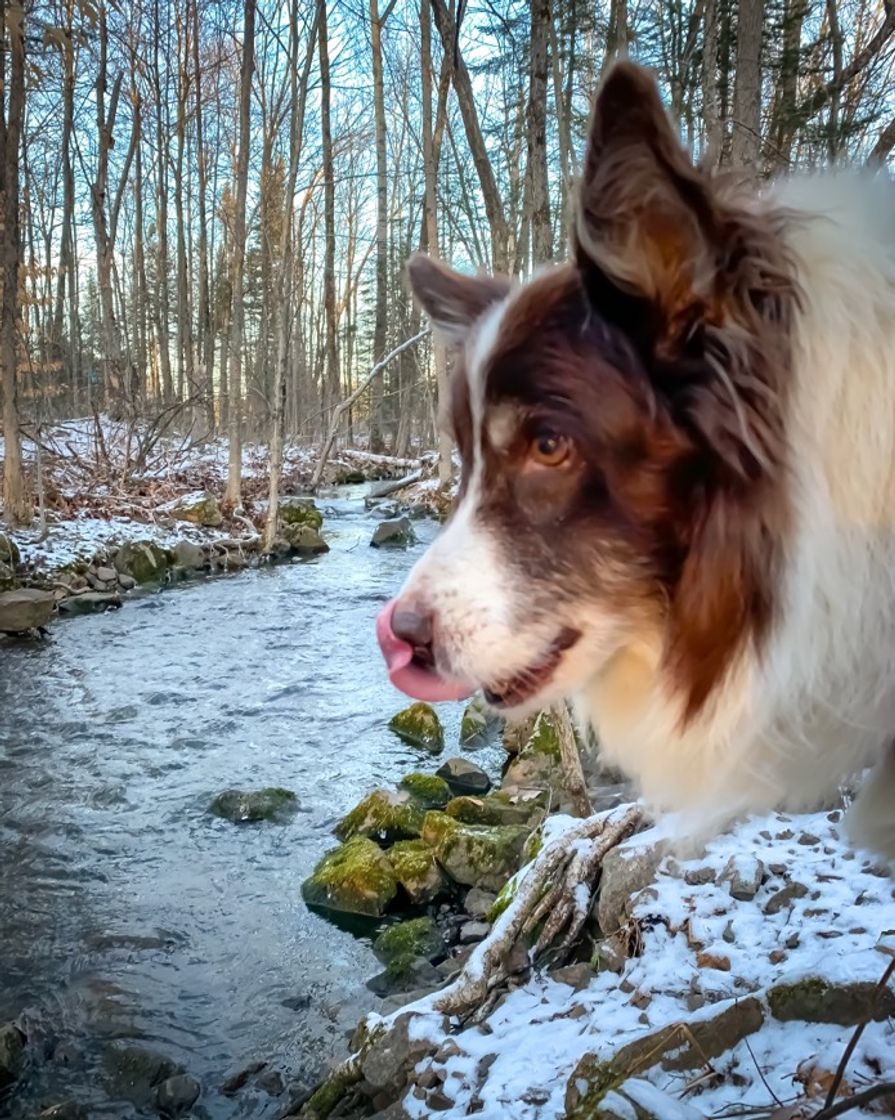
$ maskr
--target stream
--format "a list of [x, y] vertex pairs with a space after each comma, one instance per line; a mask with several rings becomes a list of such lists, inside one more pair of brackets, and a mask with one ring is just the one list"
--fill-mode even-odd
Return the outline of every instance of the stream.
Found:
[[[49, 1104], [70, 1099], [84, 1104], [89, 1116], [125, 1120], [142, 1114], [115, 1094], [106, 1071], [109, 1045], [123, 1039], [170, 1056], [202, 1084], [203, 1094], [189, 1116], [221, 1120], [275, 1117], [288, 1100], [250, 1087], [232, 1098], [219, 1092], [225, 1079], [255, 1059], [309, 1084], [329, 1060], [344, 1053], [346, 1036], [363, 1013], [378, 1006], [364, 982], [380, 969], [367, 938], [354, 936], [305, 909], [299, 885], [333, 841], [331, 826], [366, 792], [415, 768], [435, 769], [433, 757], [400, 742], [385, 725], [403, 701], [388, 682], [374, 639], [374, 613], [395, 590], [424, 544], [405, 552], [368, 548], [376, 522], [357, 491], [321, 501], [330, 553], [318, 559], [190, 583], [127, 602], [121, 611], [53, 624], [49, 641], [0, 646], [0, 1023], [23, 1015], [41, 1050], [14, 1094], [0, 1101], [0, 1116], [28, 1120]], [[282, 785], [296, 792], [302, 809], [288, 824], [234, 825], [208, 815], [208, 804], [224, 788]], [[443, 709], [448, 755], [457, 739], [461, 705]], [[417, 522], [421, 542], [431, 539], [438, 526]]]

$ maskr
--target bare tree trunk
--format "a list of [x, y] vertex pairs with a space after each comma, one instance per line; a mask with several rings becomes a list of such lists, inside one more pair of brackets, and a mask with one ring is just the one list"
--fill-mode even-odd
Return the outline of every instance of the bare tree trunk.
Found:
[[254, 68], [254, 40], [256, 0], [245, 0], [239, 95], [239, 142], [236, 171], [236, 189], [231, 270], [232, 297], [230, 335], [230, 366], [229, 387], [230, 405], [228, 477], [225, 500], [238, 507], [241, 502], [242, 411], [241, 378], [243, 358], [244, 313], [244, 273], [246, 234], [246, 213], [250, 136], [250, 111], [252, 79]]
[[204, 141], [202, 86], [202, 71], [199, 54], [199, 27], [198, 0], [192, 0], [193, 22], [193, 63], [195, 87], [196, 154], [198, 184], [199, 237], [198, 242], [198, 288], [197, 351], [199, 363], [199, 381], [202, 393], [206, 426], [209, 433], [215, 430], [214, 388], [213, 381], [214, 339], [212, 325], [209, 286], [207, 216], [206, 211], [207, 177], [207, 154]]
[[324, 229], [325, 244], [324, 267], [325, 362], [324, 371], [324, 409], [329, 410], [335, 408], [341, 395], [340, 376], [337, 345], [337, 328], [335, 262], [336, 233], [335, 228], [335, 197], [334, 164], [331, 125], [331, 95], [327, 11], [327, 0], [318, 0], [319, 24], [319, 51], [321, 82], [321, 124], [324, 191]]
[[17, 395], [17, 381], [19, 321], [19, 272], [21, 257], [19, 202], [19, 152], [25, 107], [25, 12], [21, 0], [3, 0], [0, 11], [0, 42], [8, 42], [9, 56], [8, 103], [4, 81], [0, 80], [0, 221], [0, 278], [2, 282], [2, 303], [0, 307], [0, 365], [2, 369], [3, 404], [3, 429], [5, 444], [3, 494], [4, 517], [12, 525], [30, 523], [32, 511], [25, 492]]
[[535, 266], [550, 261], [553, 255], [552, 230], [549, 200], [546, 127], [548, 48], [549, 26], [551, 21], [549, 0], [530, 0], [531, 30], [530, 65], [527, 129], [532, 262]]
[[627, 54], [629, 37], [628, 26], [627, 0], [611, 0], [609, 23], [604, 61], [604, 68], [613, 59]]
[[[373, 355], [374, 365], [385, 354], [388, 311], [387, 299], [388, 281], [388, 217], [386, 127], [384, 81], [381, 37], [382, 29], [394, 5], [394, 0], [389, 3], [385, 12], [380, 17], [378, 0], [369, 0], [369, 8], [372, 56], [376, 162], [377, 203], [376, 238], [376, 283]], [[371, 389], [370, 450], [381, 453], [384, 446], [382, 430], [382, 396], [381, 381], [376, 380]]]
[[153, 49], [156, 120], [157, 167], [156, 199], [157, 254], [156, 265], [156, 289], [154, 306], [162, 386], [162, 396], [164, 403], [169, 404], [173, 401], [174, 393], [170, 359], [168, 269], [168, 206], [167, 146], [168, 134], [167, 123], [163, 115], [163, 106], [167, 105], [167, 89], [162, 87], [160, 63], [160, 43], [162, 31], [160, 19], [159, 0], [155, 0], [154, 7]]
[[194, 394], [193, 349], [186, 241], [186, 220], [184, 204], [184, 156], [186, 140], [186, 120], [189, 95], [189, 7], [182, 16], [177, 10], [178, 48], [177, 115], [176, 126], [176, 156], [174, 189], [177, 232], [177, 389], [178, 397], [182, 402]]
[[764, 0], [740, 0], [738, 14], [736, 65], [730, 163], [735, 168], [757, 172], [760, 151], [761, 67], [761, 52]]
[[710, 167], [714, 168], [720, 165], [723, 146], [724, 125], [722, 117], [718, 85], [719, 39], [718, 8], [718, 0], [706, 0], [702, 77], [702, 109], [705, 138], [704, 162]]

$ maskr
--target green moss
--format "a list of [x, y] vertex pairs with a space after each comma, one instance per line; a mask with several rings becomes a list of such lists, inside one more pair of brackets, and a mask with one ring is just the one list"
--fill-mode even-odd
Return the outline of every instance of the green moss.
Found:
[[411, 904], [422, 905], [431, 901], [444, 891], [446, 882], [432, 849], [423, 840], [408, 840], [398, 842], [388, 849], [387, 855], [398, 881], [407, 894]]
[[561, 753], [558, 734], [553, 716], [549, 711], [539, 713], [531, 734], [521, 753], [522, 758], [536, 756], [546, 757], [557, 763], [561, 763]]
[[323, 523], [323, 515], [312, 498], [284, 497], [278, 502], [278, 511], [279, 519], [285, 524], [291, 526], [306, 526], [319, 531]]
[[318, 864], [311, 876], [302, 884], [302, 895], [307, 905], [343, 912], [374, 916], [382, 915], [397, 893], [397, 881], [391, 864], [385, 855], [373, 841], [358, 836], [325, 855]]
[[511, 878], [500, 890], [494, 902], [490, 908], [487, 915], [487, 920], [493, 925], [506, 910], [510, 905], [516, 896], [518, 885], [515, 879]]
[[16, 543], [10, 535], [0, 531], [0, 562], [13, 569], [21, 562], [21, 558], [19, 549]]
[[418, 804], [425, 809], [440, 809], [445, 807], [451, 798], [450, 788], [445, 780], [439, 776], [420, 772], [412, 772], [401, 779], [399, 784], [401, 788], [407, 790]]
[[458, 822], [442, 811], [432, 810], [425, 814], [420, 834], [423, 841], [435, 850], [441, 842], [458, 828]]
[[522, 855], [523, 864], [529, 863], [536, 859], [543, 849], [544, 841], [542, 829], [538, 828], [529, 836], [524, 847]]
[[386, 929], [378, 936], [373, 945], [373, 950], [376, 955], [385, 965], [390, 976], [396, 980], [405, 974], [416, 959], [422, 957], [430, 959], [444, 952], [444, 941], [435, 923], [431, 917], [426, 916], [398, 923]]
[[279, 787], [269, 787], [255, 791], [227, 790], [216, 797], [208, 810], [217, 816], [235, 823], [249, 823], [263, 821], [282, 821], [296, 812], [299, 807], [298, 799], [292, 791]]
[[461, 720], [460, 733], [460, 744], [466, 746], [477, 743], [486, 738], [488, 732], [495, 722], [495, 717], [479, 696], [471, 698], [465, 709]]
[[396, 792], [384, 789], [374, 790], [341, 820], [334, 830], [339, 839], [346, 840], [358, 835], [377, 838], [385, 842], [418, 837], [422, 828], [425, 812], [408, 791]]
[[474, 825], [505, 825], [509, 824], [526, 825], [542, 813], [539, 805], [532, 801], [521, 803], [515, 801], [507, 795], [498, 791], [484, 797], [464, 796], [453, 798], [445, 807], [445, 811], [448, 815], [461, 822]]
[[434, 751], [440, 751], [444, 745], [444, 734], [439, 718], [431, 705], [419, 701], [393, 716], [389, 723], [389, 728], [397, 734], [404, 742]]
[[115, 568], [120, 572], [131, 575], [139, 584], [148, 584], [159, 583], [163, 581], [170, 566], [170, 559], [167, 551], [150, 541], [126, 542], [120, 547], [114, 558]]
[[439, 863], [450, 877], [460, 884], [498, 890], [520, 865], [521, 852], [528, 834], [528, 828], [513, 825], [480, 827], [464, 824], [442, 812], [430, 811], [425, 817], [421, 837], [432, 846]]
[[328, 552], [330, 548], [317, 529], [310, 525], [300, 524], [281, 524], [279, 528], [280, 535], [289, 547], [289, 551], [302, 555], [316, 555]]
[[567, 1085], [565, 1120], [600, 1120], [602, 1114], [596, 1110], [608, 1093], [616, 1089], [623, 1082], [624, 1077], [611, 1061], [600, 1061], [591, 1055], [586, 1055], [579, 1062], [572, 1074]]

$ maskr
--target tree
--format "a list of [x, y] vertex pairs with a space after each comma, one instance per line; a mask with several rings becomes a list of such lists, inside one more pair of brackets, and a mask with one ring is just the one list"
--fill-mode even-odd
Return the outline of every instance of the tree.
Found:
[[535, 266], [551, 260], [553, 253], [549, 195], [546, 120], [547, 116], [547, 97], [548, 41], [551, 16], [549, 0], [530, 0], [531, 34], [528, 107], [527, 112], [528, 184], [530, 208], [532, 257]]
[[735, 81], [730, 162], [733, 167], [754, 171], [758, 168], [761, 134], [761, 51], [764, 5], [764, 0], [739, 0], [736, 48], [736, 76]]

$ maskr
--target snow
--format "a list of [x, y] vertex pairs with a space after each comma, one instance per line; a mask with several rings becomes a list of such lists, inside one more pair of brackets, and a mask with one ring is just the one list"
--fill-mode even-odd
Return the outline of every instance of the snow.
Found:
[[[753, 993], [761, 999], [770, 986], [807, 977], [878, 983], [895, 947], [895, 883], [868, 853], [849, 850], [836, 812], [753, 818], [711, 843], [701, 858], [678, 861], [669, 856], [659, 866], [652, 888], [634, 912], [643, 940], [643, 954], [628, 961], [622, 977], [608, 971], [595, 974], [588, 988], [579, 992], [537, 971], [488, 1016], [485, 1027], [468, 1027], [452, 1035], [460, 1052], [445, 1059], [443, 1092], [455, 1104], [441, 1115], [458, 1118], [474, 1111], [486, 1120], [552, 1120], [563, 1116], [566, 1085], [578, 1061], [587, 1053], [608, 1061], [623, 1044], [680, 1021], [696, 1022]], [[764, 1026], [712, 1064], [713, 1077], [699, 1071], [668, 1073], [657, 1067], [620, 1087], [626, 1095], [665, 1120], [693, 1120], [735, 1106], [773, 1109], [776, 1100], [792, 1101], [805, 1091], [794, 1079], [807, 1060], [834, 1071], [853, 1029], [836, 1025], [775, 1021], [766, 1009]], [[848, 1066], [847, 1079], [856, 1090], [880, 1079], [895, 1078], [895, 1021], [869, 1024]], [[764, 865], [765, 879], [752, 900], [733, 900], [724, 870], [740, 861], [745, 869], [756, 858]], [[765, 912], [773, 896], [789, 883], [802, 884], [806, 892], [775, 911]], [[412, 1118], [430, 1116], [427, 1102], [409, 1094], [402, 1104]], [[710, 866], [716, 882], [690, 886], [685, 875]], [[697, 951], [728, 962], [730, 970], [697, 965]], [[554, 836], [577, 823], [568, 818], [552, 818], [549, 829]], [[491, 936], [498, 936], [511, 917], [512, 905], [496, 924]], [[632, 838], [629, 847], [655, 839], [656, 831]], [[473, 968], [480, 966], [488, 941], [472, 957]], [[433, 996], [411, 1006], [429, 1012]], [[425, 1030], [431, 1030], [432, 1016], [426, 1013]]]

